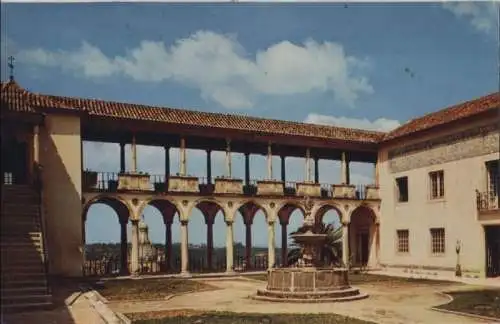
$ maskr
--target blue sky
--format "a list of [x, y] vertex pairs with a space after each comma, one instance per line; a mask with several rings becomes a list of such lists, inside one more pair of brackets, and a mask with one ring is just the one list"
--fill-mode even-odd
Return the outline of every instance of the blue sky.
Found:
[[[474, 3], [445, 3], [409, 4], [341, 4], [143, 4], [2, 4], [2, 80], [7, 79], [6, 56], [16, 56], [15, 79], [23, 86], [38, 92], [212, 111], [246, 114], [255, 116], [383, 130], [391, 129], [412, 118], [450, 105], [495, 91], [498, 87], [496, 19], [495, 6], [492, 2]], [[119, 227], [108, 207], [95, 206], [90, 209], [87, 241], [114, 241], [119, 239]], [[118, 171], [117, 145], [85, 143], [85, 167], [105, 171]], [[162, 149], [141, 147], [139, 151], [139, 167], [145, 171], [160, 173], [163, 165]], [[146, 217], [153, 240], [162, 242], [163, 226], [156, 211], [147, 210]], [[321, 182], [335, 182], [338, 178], [338, 162], [320, 161]], [[204, 153], [189, 151], [188, 173], [204, 176]], [[200, 216], [194, 214], [189, 236], [192, 244], [204, 241], [204, 226]], [[372, 175], [372, 165], [353, 165], [353, 182], [370, 183]], [[286, 170], [292, 181], [303, 178], [303, 161], [291, 158]], [[254, 243], [265, 246], [267, 239], [263, 216], [254, 227]], [[252, 163], [253, 176], [264, 177], [265, 161], [264, 157], [253, 157]], [[215, 245], [222, 245], [225, 240], [222, 219], [217, 219], [215, 230]], [[233, 156], [234, 175], [243, 177], [243, 163], [241, 156]], [[215, 155], [214, 175], [222, 174], [222, 154]], [[244, 241], [244, 227], [237, 221], [235, 235], [237, 241]], [[177, 171], [176, 149], [172, 151], [172, 171]], [[292, 218], [292, 229], [298, 227], [300, 216]], [[274, 169], [278, 178], [280, 163], [276, 160]], [[335, 215], [328, 215], [327, 221], [333, 220]], [[277, 229], [277, 244], [281, 240]]]

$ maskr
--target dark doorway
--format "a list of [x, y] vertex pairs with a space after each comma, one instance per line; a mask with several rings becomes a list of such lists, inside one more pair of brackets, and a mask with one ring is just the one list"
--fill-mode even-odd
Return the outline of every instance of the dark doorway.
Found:
[[485, 230], [486, 262], [486, 277], [496, 277], [500, 276], [500, 226], [485, 226]]
[[3, 184], [26, 184], [29, 172], [28, 167], [28, 147], [27, 143], [13, 140], [2, 143], [1, 152], [2, 178]]
[[368, 264], [369, 254], [369, 233], [367, 232], [360, 232], [358, 236], [358, 255], [357, 262], [361, 264], [359, 265], [365, 266]]

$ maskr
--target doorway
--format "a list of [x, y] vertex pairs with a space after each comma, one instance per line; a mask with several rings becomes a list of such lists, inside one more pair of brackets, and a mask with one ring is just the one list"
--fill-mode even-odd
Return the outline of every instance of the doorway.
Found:
[[366, 266], [368, 264], [369, 256], [369, 234], [366, 230], [362, 232], [358, 233], [357, 246], [358, 247], [357, 252], [357, 263], [362, 266]]
[[500, 277], [500, 225], [498, 226], [485, 226], [485, 236], [486, 258], [486, 277]]

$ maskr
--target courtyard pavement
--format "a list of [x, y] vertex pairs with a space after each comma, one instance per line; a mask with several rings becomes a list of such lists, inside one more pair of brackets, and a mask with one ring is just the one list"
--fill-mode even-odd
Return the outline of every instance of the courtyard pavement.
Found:
[[193, 293], [178, 296], [166, 301], [122, 302], [111, 302], [107, 305], [116, 312], [127, 313], [161, 311], [177, 309], [186, 309], [237, 312], [254, 313], [334, 313], [380, 323], [395, 324], [411, 324], [424, 323], [431, 324], [452, 323], [456, 324], [477, 323], [492, 323], [487, 321], [450, 314], [442, 313], [430, 310], [431, 307], [450, 302], [447, 297], [437, 292], [444, 290], [474, 289], [478, 286], [451, 285], [447, 286], [425, 285], [415, 286], [381, 283], [357, 285], [360, 289], [371, 296], [367, 299], [343, 303], [307, 304], [272, 303], [254, 300], [247, 297], [254, 294], [258, 288], [264, 288], [266, 284], [252, 279], [240, 279], [228, 278], [223, 280], [219, 279], [198, 279], [220, 288], [219, 290]]

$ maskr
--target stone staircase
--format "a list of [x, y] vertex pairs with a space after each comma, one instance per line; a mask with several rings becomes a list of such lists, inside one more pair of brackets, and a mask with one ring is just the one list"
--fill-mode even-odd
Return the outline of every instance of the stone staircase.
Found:
[[50, 308], [52, 304], [52, 297], [50, 293], [44, 261], [44, 251], [41, 220], [38, 194], [35, 189], [27, 185], [2, 185], [2, 196], [0, 237], [1, 259], [1, 307], [2, 313], [7, 312], [35, 310]]

